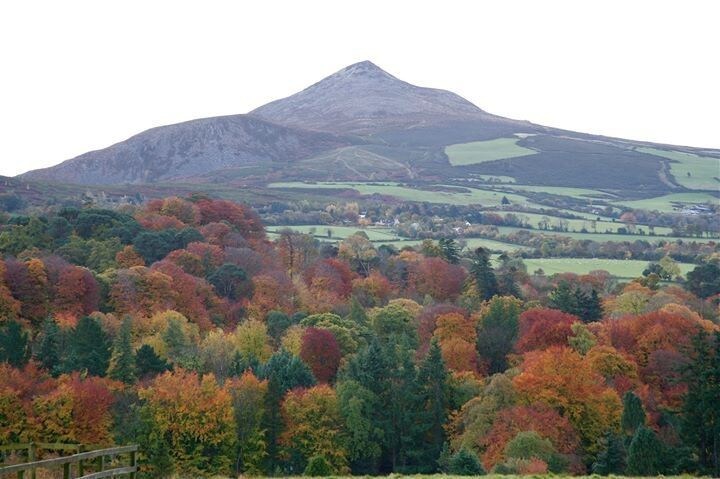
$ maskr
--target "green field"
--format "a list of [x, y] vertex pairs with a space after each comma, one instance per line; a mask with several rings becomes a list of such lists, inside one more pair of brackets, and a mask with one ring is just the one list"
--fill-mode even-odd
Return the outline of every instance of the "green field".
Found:
[[492, 140], [471, 142], [451, 145], [445, 148], [445, 152], [452, 166], [460, 166], [476, 164], [496, 160], [526, 156], [538, 153], [534, 150], [517, 145], [519, 139], [511, 138], [499, 138]]
[[508, 176], [498, 175], [473, 175], [471, 176], [476, 177], [488, 182], [493, 183], [515, 183], [516, 179], [512, 177]]
[[[268, 233], [276, 234], [283, 229], [288, 229], [324, 238], [331, 240], [344, 239], [360, 231], [366, 233], [371, 241], [397, 241], [403, 239], [394, 233], [388, 228], [372, 227], [362, 228], [358, 226], [343, 226], [321, 225], [293, 225], [291, 226], [270, 226], [266, 228]], [[330, 230], [330, 235], [327, 234]]]
[[[569, 219], [535, 213], [517, 212], [496, 210], [486, 212], [496, 213], [503, 217], [507, 214], [511, 213], [522, 219], [526, 220], [532, 226], [539, 229], [539, 224], [545, 220], [549, 220], [549, 228], [560, 226], [561, 222], [565, 222], [570, 232], [580, 232], [584, 228], [590, 233], [604, 233], [608, 231], [616, 233], [619, 228], [624, 228], [625, 224], [619, 221], [614, 222], [605, 220], [598, 221], [593, 219]], [[668, 227], [654, 227], [655, 235], [669, 235], [673, 230]], [[649, 233], [648, 227], [644, 225], [637, 225], [637, 228]]]
[[[415, 240], [399, 237], [388, 228], [378, 227], [371, 227], [363, 228], [356, 226], [303, 225], [294, 225], [290, 226], [275, 226], [267, 227], [268, 236], [275, 238], [280, 230], [287, 229], [313, 235], [320, 240], [335, 241], [344, 239], [360, 231], [366, 233], [369, 239], [378, 246], [385, 244], [400, 249], [406, 246], [415, 247], [421, 245], [424, 240]], [[503, 251], [510, 252], [531, 249], [524, 246], [483, 238], [464, 238], [459, 241], [464, 242], [466, 248], [471, 250], [481, 246], [494, 251]], [[331, 237], [327, 235], [328, 230], [332, 232]]]
[[720, 159], [716, 158], [699, 156], [694, 154], [677, 151], [667, 150], [663, 150], [652, 148], [638, 148], [638, 151], [666, 158], [674, 161], [670, 163], [670, 172], [674, 177], [678, 184], [690, 189], [707, 190], [711, 190], [720, 191]]
[[[578, 274], [586, 274], [594, 270], [604, 270], [616, 277], [626, 279], [635, 278], [642, 275], [642, 271], [648, 266], [649, 261], [635, 260], [625, 260], [573, 258], [541, 258], [537, 259], [523, 259], [529, 274], [541, 268], [547, 275], [568, 272]], [[696, 267], [696, 265], [688, 263], [678, 263], [683, 276]]]
[[[391, 196], [401, 200], [456, 205], [463, 205], [480, 204], [484, 206], [500, 206], [503, 196], [513, 203], [528, 206], [540, 206], [533, 203], [523, 196], [514, 194], [482, 189], [442, 185], [435, 185], [436, 187], [450, 189], [446, 191], [434, 191], [404, 186], [397, 183], [335, 182], [320, 182], [314, 183], [292, 182], [269, 183], [268, 188], [315, 189], [349, 189], [357, 191], [365, 196], [374, 194]], [[451, 191], [452, 187], [459, 191]]]
[[600, 242], [605, 242], [612, 241], [617, 242], [642, 240], [650, 242], [669, 241], [674, 241], [681, 240], [685, 242], [690, 242], [707, 243], [711, 241], [718, 242], [720, 240], [711, 238], [682, 237], [672, 236], [654, 236], [635, 234], [614, 234], [592, 233], [559, 232], [551, 231], [530, 230], [516, 227], [504, 226], [499, 226], [498, 229], [501, 234], [508, 234], [516, 232], [520, 230], [527, 231], [534, 234], [542, 234], [550, 236], [563, 236], [581, 240], [590, 240]]
[[717, 205], [720, 201], [718, 197], [709, 193], [694, 192], [696, 193], [676, 193], [658, 197], [640, 200], [630, 201], [617, 201], [613, 204], [629, 207], [635, 209], [656, 210], [662, 212], [676, 212], [684, 206], [690, 206], [696, 204], [708, 203]]
[[526, 191], [541, 193], [545, 193], [554, 195], [571, 197], [583, 199], [604, 198], [615, 196], [602, 191], [584, 188], [562, 187], [527, 185], [512, 185], [506, 186], [513, 190], [521, 192]]

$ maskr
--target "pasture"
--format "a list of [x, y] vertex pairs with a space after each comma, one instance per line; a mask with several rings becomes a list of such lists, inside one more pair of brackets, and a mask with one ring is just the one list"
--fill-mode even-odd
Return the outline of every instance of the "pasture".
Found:
[[[580, 233], [584, 228], [588, 233], [605, 233], [607, 232], [616, 233], [619, 228], [626, 228], [625, 224], [620, 221], [613, 221], [590, 219], [570, 219], [536, 213], [517, 212], [498, 210], [486, 211], [504, 216], [508, 214], [512, 214], [525, 221], [534, 228], [539, 229], [542, 222], [548, 222], [548, 228], [559, 227], [564, 224], [570, 232], [576, 232]], [[672, 233], [672, 228], [659, 226], [654, 228], [655, 235], [668, 235]], [[649, 228], [644, 225], [638, 225], [637, 227], [649, 233]]]
[[515, 138], [499, 138], [494, 140], [478, 141], [451, 145], [445, 148], [445, 152], [452, 166], [463, 166], [504, 159], [526, 156], [538, 153], [534, 150], [517, 145], [519, 139]]
[[[548, 276], [554, 274], [568, 272], [578, 274], [586, 274], [595, 270], [604, 270], [616, 277], [624, 279], [630, 279], [638, 277], [642, 275], [642, 271], [648, 266], [649, 261], [637, 260], [621, 260], [586, 258], [536, 258], [531, 259], [523, 259], [529, 274], [541, 268]], [[694, 269], [696, 265], [688, 263], [678, 263], [683, 276]]]
[[719, 204], [720, 200], [717, 196], [709, 193], [699, 192], [688, 192], [686, 193], [677, 193], [646, 199], [630, 201], [616, 201], [614, 204], [636, 209], [654, 210], [662, 212], [676, 212], [687, 206], [698, 204]]
[[702, 190], [712, 190], [716, 191], [720, 190], [720, 159], [711, 157], [706, 157], [684, 152], [668, 150], [663, 150], [652, 148], [642, 147], [637, 149], [639, 151], [673, 160], [670, 164], [670, 171], [677, 183], [689, 189]]
[[[358, 232], [364, 232], [377, 248], [382, 245], [390, 245], [398, 249], [408, 246], [416, 247], [422, 244], [423, 240], [403, 238], [395, 234], [390, 228], [376, 227], [371, 226], [364, 228], [357, 226], [302, 225], [293, 225], [289, 226], [271, 226], [266, 229], [271, 239], [276, 238], [282, 229], [289, 229], [307, 234], [311, 234], [319, 240], [332, 242], [342, 240]], [[471, 250], [481, 247], [494, 251], [511, 252], [531, 249], [524, 246], [483, 238], [461, 238], [457, 241], [467, 249]]]
[[463, 206], [475, 204], [486, 206], [500, 206], [504, 196], [512, 203], [528, 206], [540, 206], [533, 203], [523, 196], [516, 194], [484, 189], [441, 185], [435, 185], [430, 189], [424, 189], [388, 182], [369, 183], [365, 182], [319, 182], [315, 183], [293, 182], [277, 182], [268, 184], [268, 188], [319, 190], [327, 189], [334, 190], [354, 190], [363, 195], [376, 195], [391, 196], [400, 200], [454, 205]]
[[542, 234], [548, 236], [564, 236], [579, 240], [590, 240], [598, 242], [622, 242], [626, 241], [631, 242], [638, 240], [651, 242], [668, 241], [673, 242], [679, 240], [686, 242], [690, 242], [707, 243], [712, 241], [718, 242], [718, 238], [707, 238], [668, 236], [655, 236], [636, 234], [618, 234], [596, 233], [563, 232], [549, 231], [531, 230], [515, 227], [503, 226], [499, 226], [498, 229], [502, 234], [510, 234], [522, 230], [535, 234]]
[[615, 195], [598, 190], [583, 188], [549, 186], [527, 185], [517, 185], [513, 184], [507, 186], [508, 188], [521, 193], [527, 191], [539, 193], [545, 193], [560, 196], [564, 196], [582, 199], [585, 200], [596, 198], [605, 198], [612, 197]]
[[319, 238], [329, 240], [342, 240], [358, 232], [364, 232], [372, 242], [376, 242], [381, 241], [386, 242], [399, 241], [403, 239], [392, 232], [390, 228], [372, 227], [363, 228], [359, 226], [343, 226], [321, 225], [292, 225], [290, 226], [270, 226], [266, 228], [268, 233], [277, 234], [280, 230], [288, 229], [299, 232], [312, 235]]

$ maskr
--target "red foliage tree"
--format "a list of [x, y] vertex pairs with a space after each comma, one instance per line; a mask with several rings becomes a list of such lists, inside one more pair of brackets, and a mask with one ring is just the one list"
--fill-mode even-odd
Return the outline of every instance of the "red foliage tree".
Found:
[[25, 262], [21, 262], [13, 259], [6, 261], [5, 281], [11, 292], [13, 297], [20, 302], [20, 316], [37, 324], [46, 318], [49, 312], [49, 295], [47, 271], [42, 260], [34, 258]]
[[58, 282], [54, 285], [55, 293], [53, 301], [53, 306], [56, 312], [67, 316], [71, 316], [78, 320], [80, 316], [87, 315], [98, 310], [100, 295], [99, 287], [93, 275], [88, 269], [76, 266], [69, 265], [63, 268], [58, 277]]
[[518, 353], [524, 353], [532, 350], [545, 349], [551, 346], [564, 346], [568, 344], [568, 337], [572, 335], [571, 325], [575, 322], [580, 321], [578, 317], [558, 310], [545, 308], [532, 308], [522, 313], [519, 317], [519, 336], [515, 348]]
[[436, 257], [429, 257], [421, 260], [415, 263], [410, 263], [408, 269], [409, 276], [408, 283], [408, 288], [413, 292], [421, 296], [429, 295], [437, 301], [452, 301], [458, 297], [462, 290], [467, 274], [464, 268], [458, 265], [451, 264], [440, 258]]
[[334, 335], [326, 329], [310, 327], [306, 329], [302, 337], [300, 353], [301, 358], [311, 369], [315, 377], [319, 382], [328, 383], [334, 378], [338, 368], [341, 357], [340, 348]]
[[354, 275], [347, 264], [339, 260], [332, 258], [318, 261], [305, 271], [304, 277], [305, 282], [311, 290], [317, 289], [333, 293], [342, 299], [348, 298], [352, 290], [352, 280]]
[[224, 200], [200, 199], [196, 204], [199, 210], [200, 220], [200, 224], [205, 225], [212, 223], [226, 222], [235, 227], [240, 234], [245, 238], [249, 240], [261, 240], [265, 238], [265, 233], [259, 216], [247, 206], [241, 205]]

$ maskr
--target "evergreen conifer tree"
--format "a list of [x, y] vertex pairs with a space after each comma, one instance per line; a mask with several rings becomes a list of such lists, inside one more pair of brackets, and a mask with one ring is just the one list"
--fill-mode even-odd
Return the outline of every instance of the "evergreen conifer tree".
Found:
[[632, 392], [628, 390], [623, 397], [623, 413], [621, 419], [622, 428], [626, 435], [633, 436], [635, 432], [640, 426], [644, 426], [646, 422], [646, 415], [641, 400]]
[[87, 371], [90, 375], [103, 376], [106, 374], [109, 365], [110, 355], [109, 339], [97, 320], [90, 317], [86, 316], [81, 318], [71, 335], [70, 344], [70, 353], [66, 358], [65, 371]]
[[625, 468], [625, 462], [626, 452], [623, 439], [614, 434], [608, 434], [604, 441], [605, 447], [598, 455], [596, 460], [593, 464], [592, 469], [593, 473], [605, 476], [613, 474], [617, 475], [622, 474]]
[[685, 369], [684, 376], [688, 389], [684, 399], [683, 410], [682, 436], [687, 444], [693, 447], [697, 455], [701, 473], [720, 478], [720, 333], [715, 333], [713, 338], [702, 330], [693, 338], [692, 359]]
[[135, 358], [136, 373], [139, 378], [146, 378], [154, 376], [170, 369], [170, 365], [156, 354], [155, 350], [150, 345], [144, 344], [136, 351]]
[[498, 293], [498, 288], [497, 279], [494, 271], [490, 263], [490, 256], [488, 251], [483, 248], [477, 248], [474, 253], [472, 260], [471, 271], [471, 275], [474, 280], [478, 292], [484, 300], [488, 300]]
[[628, 449], [627, 464], [627, 473], [631, 475], [640, 476], [655, 476], [664, 473], [663, 468], [665, 449], [663, 444], [657, 437], [655, 432], [645, 426], [639, 426], [635, 433]]
[[448, 375], [437, 340], [433, 340], [426, 356], [420, 366], [418, 373], [418, 383], [421, 389], [421, 396], [423, 404], [424, 421], [427, 426], [427, 431], [424, 438], [424, 461], [428, 472], [434, 472], [434, 467], [440, 456], [445, 439], [445, 432], [444, 427], [447, 420], [447, 413], [449, 405]]
[[36, 358], [44, 368], [52, 374], [58, 374], [61, 361], [61, 332], [56, 322], [49, 316], [43, 323], [40, 338], [40, 343], [36, 354]]
[[27, 363], [28, 357], [28, 334], [22, 330], [20, 323], [14, 320], [10, 320], [4, 327], [0, 328], [0, 362], [6, 362], [15, 367], [22, 367]]
[[110, 378], [129, 384], [133, 383], [136, 378], [136, 365], [135, 356], [132, 344], [132, 336], [131, 332], [132, 326], [132, 320], [128, 317], [123, 322], [120, 328], [114, 344], [108, 374]]

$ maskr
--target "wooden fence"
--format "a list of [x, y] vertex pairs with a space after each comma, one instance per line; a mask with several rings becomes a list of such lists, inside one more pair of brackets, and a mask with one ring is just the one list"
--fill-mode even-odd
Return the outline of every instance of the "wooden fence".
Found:
[[[129, 475], [129, 479], [135, 479], [138, 471], [137, 458], [138, 445], [133, 445], [82, 452], [67, 456], [36, 461], [33, 460], [38, 449], [57, 450], [77, 450], [82, 446], [76, 445], [42, 444], [30, 444], [3, 446], [1, 450], [28, 450], [28, 462], [19, 464], [0, 467], [0, 477], [5, 477], [9, 474], [16, 474], [17, 479], [35, 479], [36, 469], [49, 469], [62, 468], [63, 474], [63, 479], [99, 479], [124, 475]], [[106, 469], [106, 459], [111, 459], [122, 455], [128, 455], [128, 465]], [[84, 467], [89, 462], [97, 459], [99, 471], [85, 474]], [[61, 447], [43, 447], [45, 446], [63, 446]], [[25, 477], [28, 472], [30, 477]]]

